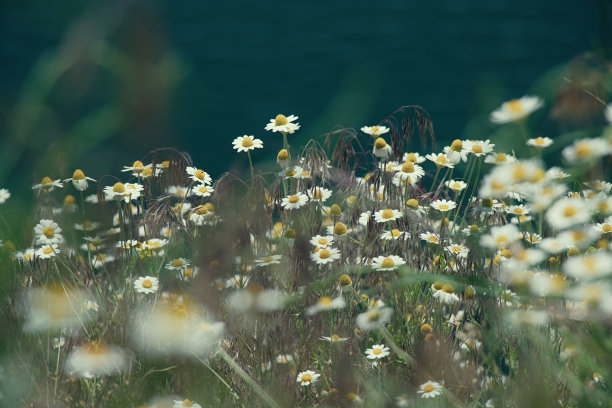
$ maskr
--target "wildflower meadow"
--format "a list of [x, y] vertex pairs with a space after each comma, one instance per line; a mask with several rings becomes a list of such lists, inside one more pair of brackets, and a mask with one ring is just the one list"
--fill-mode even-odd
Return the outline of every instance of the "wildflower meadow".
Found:
[[[5, 353], [0, 363], [0, 405], [10, 407], [522, 407], [611, 407], [612, 355], [612, 207], [610, 159], [612, 152], [612, 107], [601, 103], [608, 124], [589, 137], [559, 140], [536, 135], [527, 119], [548, 107], [540, 96], [526, 96], [505, 102], [489, 116], [492, 126], [506, 128], [511, 149], [502, 150], [491, 140], [455, 140], [445, 148], [437, 145], [432, 117], [420, 106], [403, 106], [375, 125], [356, 123], [299, 146], [293, 140], [306, 118], [285, 114], [262, 119], [262, 127], [234, 137], [217, 138], [215, 149], [229, 149], [248, 160], [248, 168], [234, 168], [215, 178], [187, 153], [169, 148], [146, 152], [117, 171], [118, 177], [99, 174], [85, 162], [71, 174], [50, 174], [32, 182], [32, 216], [19, 221], [24, 233], [0, 229]], [[257, 157], [264, 144], [278, 151], [276, 163], [266, 163]], [[0, 189], [0, 217], [13, 205], [9, 189]]]

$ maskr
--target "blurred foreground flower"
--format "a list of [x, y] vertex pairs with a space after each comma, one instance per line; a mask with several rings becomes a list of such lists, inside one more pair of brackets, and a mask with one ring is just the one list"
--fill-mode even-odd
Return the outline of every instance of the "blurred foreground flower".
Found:
[[89, 378], [109, 375], [120, 372], [126, 368], [127, 364], [125, 353], [121, 348], [101, 342], [89, 342], [72, 350], [66, 362], [66, 370], [77, 377]]
[[90, 315], [86, 314], [82, 306], [86, 300], [85, 294], [82, 290], [66, 287], [59, 285], [53, 285], [48, 287], [33, 288], [26, 294], [25, 303], [27, 318], [24, 328], [27, 331], [36, 332], [50, 330], [72, 329], [81, 325], [84, 321], [89, 319]]
[[512, 122], [522, 119], [543, 106], [543, 101], [540, 97], [534, 96], [524, 96], [519, 99], [514, 99], [503, 103], [500, 108], [499, 108], [490, 114], [490, 121], [494, 123], [501, 124]]

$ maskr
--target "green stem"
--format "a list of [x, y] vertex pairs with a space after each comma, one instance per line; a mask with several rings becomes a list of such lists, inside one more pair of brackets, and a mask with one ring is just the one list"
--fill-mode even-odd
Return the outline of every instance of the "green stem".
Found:
[[251, 184], [252, 184], [254, 176], [254, 172], [253, 165], [250, 152], [251, 151], [247, 151], [247, 153], [249, 161], [251, 177]]
[[383, 327], [379, 330], [393, 351], [408, 364], [413, 364], [414, 361], [410, 355], [399, 347], [394, 341], [391, 334], [387, 328]]

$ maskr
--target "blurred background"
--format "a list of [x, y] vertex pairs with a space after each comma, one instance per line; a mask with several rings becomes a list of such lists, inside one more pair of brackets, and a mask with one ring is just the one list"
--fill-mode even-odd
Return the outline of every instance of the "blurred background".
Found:
[[547, 106], [535, 115], [536, 133], [553, 136], [579, 128], [601, 129], [603, 105], [593, 95], [606, 101], [611, 90], [610, 67], [612, 4], [607, 0], [568, 1], [476, 0], [425, 2], [392, 0], [337, 2], [315, 0], [303, 1], [227, 2], [128, 0], [83, 1], [3, 0], [0, 5], [0, 132], [0, 187], [9, 188], [16, 203], [31, 201], [31, 187], [45, 176], [69, 178], [76, 167], [95, 179], [107, 174], [119, 175], [122, 166], [147, 157], [152, 148], [173, 147], [190, 153], [196, 165], [217, 177], [233, 165], [244, 166], [247, 158], [232, 151], [232, 139], [248, 133], [263, 139], [265, 149], [254, 153], [254, 160], [270, 160], [281, 146], [280, 135], [264, 132], [264, 125], [278, 113], [299, 115], [302, 128], [290, 141], [296, 147], [312, 137], [322, 141], [325, 133], [338, 126], [353, 127], [376, 124], [401, 105], [417, 104], [429, 111], [440, 146], [454, 138], [500, 138], [499, 129], [488, 122], [488, 114], [506, 100], [528, 94], [543, 95]]

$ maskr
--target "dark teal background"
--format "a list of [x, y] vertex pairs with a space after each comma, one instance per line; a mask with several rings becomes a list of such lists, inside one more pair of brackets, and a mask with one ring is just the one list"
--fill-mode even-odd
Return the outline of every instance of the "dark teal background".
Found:
[[[25, 192], [44, 175], [68, 177], [77, 166], [96, 179], [146, 155], [151, 149], [170, 146], [190, 152], [196, 164], [218, 177], [236, 160], [244, 167], [246, 158], [233, 153], [230, 142], [237, 136], [250, 133], [264, 140], [265, 149], [254, 154], [255, 160], [270, 156], [282, 145], [278, 135], [265, 132], [264, 125], [279, 112], [298, 115], [303, 129], [292, 139], [294, 146], [321, 135], [335, 126], [359, 127], [374, 124], [401, 105], [419, 104], [430, 112], [438, 138], [443, 141], [472, 135], [465, 129], [475, 117], [481, 124], [479, 138], [495, 127], [485, 122], [488, 113], [504, 100], [535, 91], [533, 85], [549, 71], [590, 50], [603, 57], [609, 46], [610, 3], [606, 1], [482, 1], [474, 0], [426, 2], [385, 0], [348, 2], [309, 1], [225, 2], [193, 1], [75, 1], [4, 0], [0, 7], [0, 71], [0, 101], [3, 147], [0, 184]], [[44, 118], [27, 113], [15, 120], [15, 109], [24, 94], [37, 89], [36, 70], [45, 66], [44, 59], [58, 56], [76, 57], [43, 98]], [[96, 49], [102, 43], [110, 45], [117, 55], [104, 57], [98, 65], [78, 56]], [[17, 145], [11, 141], [15, 134], [15, 123], [27, 123], [27, 129]], [[110, 110], [90, 123], [82, 120], [106, 106]]]

